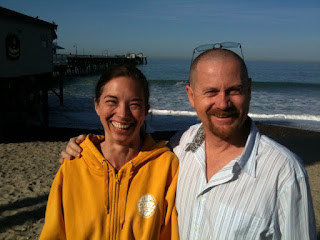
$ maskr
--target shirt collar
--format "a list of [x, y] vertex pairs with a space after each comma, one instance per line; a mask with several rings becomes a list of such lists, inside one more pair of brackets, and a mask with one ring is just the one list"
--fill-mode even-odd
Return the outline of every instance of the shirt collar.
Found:
[[201, 146], [205, 139], [205, 134], [203, 124], [200, 124], [200, 126], [197, 131], [191, 142], [186, 145], [186, 147], [185, 151], [190, 151], [194, 153], [197, 149]]
[[[258, 152], [259, 141], [261, 136], [257, 127], [250, 117], [246, 120], [250, 122], [250, 132], [246, 142], [244, 150], [241, 155], [241, 156], [235, 159], [239, 165], [242, 170], [253, 177], [256, 177], [256, 156]], [[190, 151], [194, 153], [195, 153], [200, 146], [201, 146], [205, 139], [205, 134], [203, 126], [203, 124], [200, 124], [200, 126], [197, 131], [191, 142], [186, 145], [186, 147], [185, 151]]]
[[243, 171], [252, 176], [252, 177], [256, 177], [256, 157], [258, 153], [258, 148], [261, 135], [257, 127], [253, 121], [248, 117], [247, 121], [250, 121], [250, 126], [251, 124], [250, 131], [249, 136], [248, 136], [244, 150], [241, 155], [238, 161], [239, 165]]

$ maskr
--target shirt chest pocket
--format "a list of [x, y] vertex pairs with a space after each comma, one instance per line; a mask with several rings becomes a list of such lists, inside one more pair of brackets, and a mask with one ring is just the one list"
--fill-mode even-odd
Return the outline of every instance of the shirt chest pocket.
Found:
[[214, 221], [211, 226], [214, 226], [211, 233], [211, 239], [260, 239], [267, 231], [265, 224], [265, 219], [258, 216], [247, 211], [241, 209], [237, 209], [232, 206], [228, 206], [222, 202], [218, 208], [216, 212], [215, 217], [210, 221]]

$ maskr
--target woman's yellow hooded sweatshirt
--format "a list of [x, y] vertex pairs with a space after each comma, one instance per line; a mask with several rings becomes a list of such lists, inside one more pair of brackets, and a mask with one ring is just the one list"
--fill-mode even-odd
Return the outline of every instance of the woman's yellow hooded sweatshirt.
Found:
[[155, 143], [151, 136], [147, 135], [140, 153], [133, 159], [122, 167], [117, 173], [96, 147], [105, 137], [89, 135], [81, 145], [82, 149], [82, 158], [71, 161], [64, 161], [54, 179], [48, 200], [44, 225], [40, 239], [99, 239], [140, 239], [178, 239], [177, 215], [175, 208], [175, 195], [178, 172], [178, 158], [166, 147], [164, 142]]

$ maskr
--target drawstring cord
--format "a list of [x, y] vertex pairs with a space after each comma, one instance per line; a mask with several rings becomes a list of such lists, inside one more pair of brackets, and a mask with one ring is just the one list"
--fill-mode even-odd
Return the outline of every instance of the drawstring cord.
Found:
[[109, 167], [105, 159], [104, 161], [103, 159], [102, 164], [105, 163], [106, 167], [104, 167], [105, 171], [105, 182], [104, 180], [105, 184], [104, 190], [105, 192], [105, 207], [108, 215], [109, 213]]

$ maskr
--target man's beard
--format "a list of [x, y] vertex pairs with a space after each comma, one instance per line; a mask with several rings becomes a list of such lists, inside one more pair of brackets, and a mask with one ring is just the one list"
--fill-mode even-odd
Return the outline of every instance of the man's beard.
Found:
[[232, 107], [225, 110], [217, 109], [210, 109], [207, 113], [208, 117], [213, 116], [222, 118], [225, 117], [232, 117], [233, 121], [232, 125], [222, 126], [216, 127], [212, 121], [209, 121], [210, 123], [209, 129], [212, 134], [224, 140], [227, 140], [235, 134], [241, 127], [238, 123], [240, 114], [238, 110], [236, 108]]

